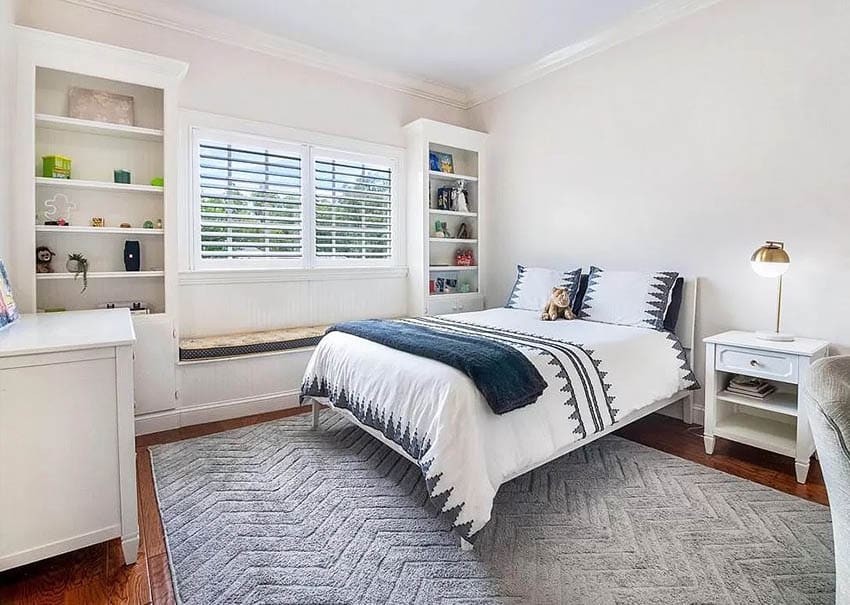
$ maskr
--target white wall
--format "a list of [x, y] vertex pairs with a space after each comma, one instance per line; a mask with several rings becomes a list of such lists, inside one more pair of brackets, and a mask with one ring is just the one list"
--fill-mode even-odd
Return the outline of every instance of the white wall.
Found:
[[[17, 23], [187, 61], [191, 65], [180, 91], [179, 107], [404, 147], [403, 125], [421, 116], [460, 124], [466, 117], [463, 111], [382, 87], [218, 42], [54, 0], [19, 1]], [[264, 281], [259, 283], [184, 283], [180, 288], [180, 328], [183, 335], [197, 336], [227, 332], [233, 324], [242, 331], [326, 321], [334, 314], [314, 310], [334, 302], [341, 318], [396, 315], [405, 313], [404, 277], [397, 277], [378, 287], [358, 287], [357, 280], [312, 283], [312, 287], [301, 282]], [[185, 235], [181, 225], [180, 240]]]
[[10, 246], [8, 229], [2, 227], [9, 224], [11, 217], [11, 181], [10, 169], [12, 162], [11, 140], [12, 116], [13, 107], [11, 101], [14, 97], [13, 91], [14, 65], [14, 51], [10, 27], [14, 22], [14, 3], [10, 0], [0, 0], [0, 259], [8, 260], [10, 256]]
[[595, 263], [608, 268], [671, 269], [702, 277], [697, 329], [699, 338], [722, 330], [770, 328], [775, 311], [776, 283], [753, 274], [748, 257], [766, 239], [785, 240], [793, 263], [785, 279], [784, 328], [797, 334], [828, 339], [846, 350], [850, 347], [850, 40], [850, 4], [845, 0], [729, 0], [577, 64], [473, 109], [471, 126], [490, 132], [490, 270], [484, 275], [491, 305], [499, 303], [512, 287], [516, 262], [549, 266]]

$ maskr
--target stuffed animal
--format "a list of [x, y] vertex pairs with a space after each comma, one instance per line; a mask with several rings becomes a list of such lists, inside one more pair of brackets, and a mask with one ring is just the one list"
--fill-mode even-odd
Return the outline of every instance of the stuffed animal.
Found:
[[575, 319], [576, 317], [572, 310], [570, 302], [570, 294], [568, 289], [563, 287], [554, 287], [549, 300], [543, 310], [541, 320], [555, 320], [562, 317], [568, 320]]
[[55, 255], [47, 246], [40, 246], [36, 248], [36, 273], [53, 273], [54, 271], [51, 265], [51, 261]]

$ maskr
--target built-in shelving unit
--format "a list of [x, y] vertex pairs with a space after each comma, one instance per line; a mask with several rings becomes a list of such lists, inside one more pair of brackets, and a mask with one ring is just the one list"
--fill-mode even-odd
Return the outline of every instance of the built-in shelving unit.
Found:
[[[480, 271], [486, 260], [482, 255], [484, 237], [481, 218], [485, 205], [483, 168], [487, 134], [421, 118], [406, 126], [408, 145], [408, 181], [410, 188], [408, 242], [410, 273], [410, 297], [412, 314], [438, 314], [482, 309], [484, 305], [484, 295], [481, 288]], [[434, 170], [430, 160], [432, 154], [446, 154], [452, 157], [452, 171]], [[466, 207], [460, 210], [451, 195], [446, 208], [446, 192], [459, 189], [461, 184], [467, 200]], [[457, 256], [470, 251], [474, 260], [471, 265], [458, 265]], [[466, 237], [457, 237], [465, 225]]]
[[[13, 239], [7, 263], [14, 280], [16, 301], [23, 313], [73, 311], [144, 302], [148, 312], [133, 312], [135, 334], [133, 371], [136, 416], [156, 416], [176, 406], [176, 369], [179, 328], [177, 321], [177, 223], [176, 186], [178, 170], [177, 135], [179, 86], [190, 66], [181, 61], [35, 29], [14, 27], [18, 61], [15, 73], [15, 122], [12, 144], [16, 151], [13, 161]], [[71, 115], [70, 96], [72, 87], [132, 97], [133, 111], [120, 119], [105, 110]], [[57, 155], [71, 159], [70, 180], [43, 174], [43, 157]], [[126, 240], [139, 241], [141, 271], [125, 271], [124, 250]], [[80, 253], [89, 260], [85, 289], [81, 274], [75, 279], [67, 267], [68, 254]], [[51, 265], [53, 273], [37, 273], [34, 250], [43, 245], [55, 253]], [[131, 172], [130, 184], [115, 183], [114, 171], [119, 169]], [[151, 186], [152, 179], [163, 177], [166, 187]], [[162, 228], [143, 229], [147, 220], [156, 227], [162, 219]], [[147, 426], [144, 417], [136, 425]]]
[[[36, 304], [38, 309], [79, 309], [96, 308], [105, 304], [139, 301], [153, 312], [165, 312], [165, 229], [144, 229], [143, 223], [165, 220], [165, 187], [148, 184], [156, 177], [164, 177], [164, 102], [162, 89], [39, 67], [35, 75], [35, 126], [34, 173], [35, 246], [45, 246], [55, 253], [52, 265], [53, 273], [37, 273], [36, 278]], [[72, 87], [81, 87], [133, 97], [135, 125], [69, 117], [69, 93]], [[71, 178], [56, 178], [42, 174], [42, 157], [51, 155], [67, 156], [71, 161]], [[89, 288], [82, 292], [77, 279], [65, 267], [68, 254], [81, 253], [89, 260], [88, 272]], [[127, 240], [139, 241], [141, 271], [125, 271], [124, 247]], [[131, 183], [115, 183], [113, 173], [117, 168], [131, 172]], [[65, 219], [69, 225], [49, 225], [44, 223], [59, 218]], [[105, 227], [92, 227], [94, 218], [104, 219]]]

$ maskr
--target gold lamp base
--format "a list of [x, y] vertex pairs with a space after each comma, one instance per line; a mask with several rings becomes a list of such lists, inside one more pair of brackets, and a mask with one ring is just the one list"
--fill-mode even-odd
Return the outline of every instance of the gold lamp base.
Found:
[[763, 340], [782, 342], [790, 342], [795, 340], [795, 336], [787, 333], [768, 331], [756, 331], [756, 337]]

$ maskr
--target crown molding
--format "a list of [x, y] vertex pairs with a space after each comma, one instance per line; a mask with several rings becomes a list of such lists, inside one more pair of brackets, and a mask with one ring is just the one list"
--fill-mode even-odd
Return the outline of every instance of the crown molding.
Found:
[[612, 27], [603, 30], [583, 40], [553, 52], [534, 62], [506, 72], [477, 86], [473, 87], [467, 100], [467, 109], [488, 101], [572, 64], [639, 37], [672, 22], [718, 3], [724, 0], [658, 0], [656, 3], [625, 18]]
[[553, 52], [532, 63], [513, 69], [465, 90], [447, 84], [400, 74], [255, 29], [208, 13], [155, 0], [147, 0], [145, 11], [128, 6], [129, 0], [62, 0], [69, 4], [160, 27], [273, 56], [320, 69], [461, 109], [469, 109], [525, 85], [572, 64], [648, 33], [667, 24], [718, 3], [724, 0], [661, 0], [625, 18], [616, 24], [585, 39]]
[[148, 0], [144, 11], [122, 4], [120, 0], [62, 0], [69, 4], [152, 25], [261, 53], [385, 87], [400, 92], [462, 109], [467, 108], [468, 92], [442, 83], [404, 75], [372, 66], [366, 63], [324, 51], [320, 49], [236, 23], [204, 12], [155, 0]]

